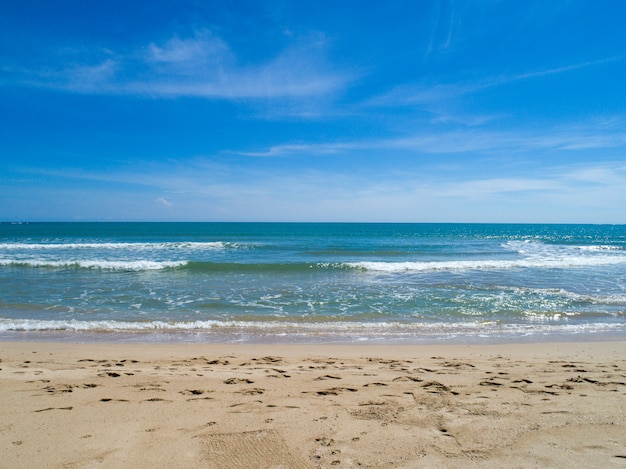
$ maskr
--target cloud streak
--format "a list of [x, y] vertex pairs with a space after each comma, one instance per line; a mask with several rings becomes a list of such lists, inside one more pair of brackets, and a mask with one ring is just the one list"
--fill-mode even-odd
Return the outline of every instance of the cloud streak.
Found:
[[302, 41], [289, 46], [272, 59], [260, 64], [240, 65], [235, 54], [227, 43], [207, 30], [203, 30], [190, 37], [173, 37], [162, 43], [151, 43], [126, 54], [117, 53], [108, 50], [90, 51], [84, 59], [67, 65], [29, 70], [6, 67], [15, 84], [55, 89], [77, 93], [161, 97], [195, 97], [217, 99], [301, 98], [328, 95], [344, 88], [353, 77], [350, 73], [333, 71], [325, 59], [324, 42], [318, 40]]
[[473, 152], [495, 152], [499, 151], [509, 153], [552, 150], [561, 151], [575, 151], [626, 147], [626, 130], [619, 121], [604, 125], [600, 122], [593, 120], [588, 122], [534, 130], [503, 131], [476, 129], [418, 132], [409, 135], [378, 139], [363, 139], [338, 142], [312, 143], [288, 143], [275, 145], [263, 150], [233, 152], [244, 156], [263, 157], [277, 157], [319, 155], [339, 155], [350, 151], [383, 150], [402, 150], [427, 154], [451, 154]]
[[[108, 186], [123, 183], [131, 194], [134, 186], [141, 186], [153, 195], [157, 206], [177, 209], [177, 215], [185, 219], [208, 219], [225, 215], [219, 211], [226, 207], [240, 219], [254, 220], [259, 214], [277, 220], [360, 220], [405, 221], [413, 219], [436, 221], [460, 221], [469, 213], [473, 213], [473, 221], [582, 222], [576, 209], [581, 206], [599, 208], [598, 219], [587, 218], [587, 222], [606, 222], [607, 213], [614, 217], [626, 210], [626, 165], [622, 162], [548, 166], [520, 175], [514, 170], [500, 172], [492, 177], [467, 172], [463, 165], [443, 173], [432, 168], [406, 169], [401, 173], [390, 168], [380, 171], [375, 179], [346, 170], [342, 171], [318, 169], [280, 171], [244, 166], [219, 169], [200, 160], [155, 167], [148, 171], [140, 166], [121, 168], [112, 173], [76, 171], [37, 171], [58, 183], [64, 179], [90, 181], [93, 193], [108, 193]], [[529, 203], [537, 209], [531, 213], [516, 213], [515, 209], [521, 209]], [[509, 206], [509, 212], [495, 214], [489, 210], [497, 206]], [[476, 211], [480, 208], [481, 217], [476, 218]], [[555, 219], [555, 210], [563, 211]]]
[[519, 81], [561, 74], [576, 70], [621, 61], [626, 57], [621, 55], [557, 67], [543, 69], [515, 74], [501, 75], [484, 78], [473, 82], [436, 84], [432, 86], [422, 85], [403, 85], [397, 86], [387, 93], [370, 99], [365, 105], [370, 106], [413, 106], [421, 104], [437, 103], [452, 100], [488, 89]]

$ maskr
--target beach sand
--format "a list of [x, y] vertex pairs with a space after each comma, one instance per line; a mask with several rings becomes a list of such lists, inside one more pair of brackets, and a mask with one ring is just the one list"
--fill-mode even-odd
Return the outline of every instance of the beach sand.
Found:
[[626, 467], [626, 342], [532, 344], [411, 346], [271, 345], [93, 344], [2, 342], [0, 346], [0, 466], [8, 468], [58, 467], [63, 468], [328, 468], [367, 467], [371, 468]]

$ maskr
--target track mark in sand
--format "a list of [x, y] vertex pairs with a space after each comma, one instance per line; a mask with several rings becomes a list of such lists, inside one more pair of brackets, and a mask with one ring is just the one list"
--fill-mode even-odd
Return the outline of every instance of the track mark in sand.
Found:
[[249, 408], [254, 406], [254, 404], [263, 404], [263, 401], [259, 400], [254, 400], [254, 401], [231, 404], [229, 407], [232, 408], [242, 407], [243, 406]]
[[414, 376], [407, 375], [409, 376], [403, 376], [397, 377], [393, 379], [394, 382], [405, 381], [419, 382], [423, 382], [423, 379], [422, 379], [418, 377]]
[[435, 381], [431, 381], [425, 383], [420, 386], [425, 389], [427, 392], [435, 394], [440, 394], [448, 392], [450, 392], [450, 388], [447, 386], [439, 382]]
[[265, 370], [268, 375], [268, 377], [275, 378], [289, 378], [291, 377], [287, 372], [286, 370], [276, 369], [278, 368], [271, 368], [273, 369]]
[[574, 387], [568, 384], [551, 384], [549, 385], [545, 385], [545, 388], [554, 389], [552, 388], [559, 389], [568, 390], [572, 390], [575, 388]]
[[283, 363], [284, 361], [282, 357], [266, 356], [267, 357], [257, 358], [252, 358], [252, 361], [258, 364], [264, 364], [268, 365], [275, 364]]
[[[138, 383], [131, 386], [140, 390], [138, 391], [145, 391], [143, 392], [150, 391], [155, 391], [164, 392], [167, 390], [163, 388], [163, 384], [155, 382], [141, 382], [143, 383]], [[169, 382], [164, 382], [167, 383]]]
[[73, 408], [73, 406], [70, 406], [66, 407], [51, 407], [37, 410], [33, 411], [37, 413], [53, 410], [70, 410], [70, 412]]
[[409, 364], [413, 363], [412, 362], [411, 360], [405, 360], [387, 359], [381, 358], [371, 357], [366, 359], [369, 362], [373, 362], [385, 365], [390, 365], [390, 367], [403, 366]]
[[47, 386], [43, 388], [45, 391], [51, 394], [69, 393], [73, 392], [73, 387], [72, 385], [68, 385], [62, 384], [64, 385], [51, 386]]
[[75, 461], [67, 462], [58, 467], [65, 469], [70, 469], [101, 466], [107, 458], [117, 450], [109, 450], [92, 456], [87, 458]]
[[491, 380], [493, 379], [488, 379], [490, 380], [485, 380], [480, 382], [479, 385], [482, 386], [492, 386], [496, 387], [501, 386], [504, 384]]
[[213, 398], [208, 396], [198, 397], [201, 396], [206, 392], [213, 392], [211, 391], [206, 391], [199, 389], [186, 389], [182, 391], [179, 391], [180, 394], [188, 396], [198, 396], [196, 397], [192, 397], [187, 399], [187, 401], [209, 400], [213, 400]]
[[153, 392], [151, 391], [162, 392], [166, 392], [166, 389], [165, 389], [158, 387], [142, 387], [138, 390], [141, 391], [146, 391]]
[[[345, 391], [351, 392], [355, 392], [359, 391], [355, 388], [343, 387], [335, 387], [325, 390], [317, 391], [313, 392], [318, 395], [324, 396], [329, 395], [337, 395]], [[306, 391], [302, 392], [305, 393], [309, 393]]]
[[184, 390], [179, 392], [180, 394], [187, 395], [201, 395], [205, 393], [205, 391], [204, 390], [196, 389], [186, 389]]
[[265, 391], [265, 389], [259, 388], [252, 388], [250, 389], [246, 389], [241, 391], [237, 391], [237, 393], [245, 395], [259, 395], [264, 393]]
[[224, 384], [232, 385], [233, 384], [244, 384], [242, 383], [249, 384], [253, 384], [254, 382], [255, 381], [245, 378], [229, 378], [224, 381]]
[[317, 438], [314, 440], [322, 446], [328, 447], [334, 444], [334, 440], [331, 438], [323, 437], [319, 437], [321, 438]]
[[337, 380], [342, 379], [341, 376], [336, 375], [332, 375], [326, 374], [328, 375], [324, 375], [314, 379], [317, 380], [324, 380], [333, 379]]
[[368, 401], [366, 402], [359, 403], [357, 408], [348, 411], [351, 416], [361, 420], [374, 420], [386, 424], [393, 422], [397, 422], [405, 411], [405, 408], [392, 401]]
[[51, 394], [72, 393], [73, 389], [80, 388], [86, 389], [98, 387], [98, 384], [88, 383], [78, 385], [68, 384], [49, 385], [43, 388], [47, 392]]
[[291, 453], [283, 438], [276, 432], [272, 430], [262, 430], [237, 433], [230, 433], [208, 434], [202, 437], [202, 454], [204, 459], [214, 469], [231, 469], [237, 467], [255, 468], [260, 467], [269, 467], [297, 469], [310, 469], [310, 465], [299, 457]]
[[[330, 357], [331, 358], [312, 358], [304, 359], [304, 361], [312, 362], [321, 366], [309, 366], [310, 369], [325, 369], [329, 365], [333, 365], [337, 363], [338, 359]], [[323, 366], [323, 365], [327, 365], [327, 366]]]
[[452, 361], [446, 361], [441, 365], [447, 368], [475, 368], [475, 366], [471, 364], [466, 362]]
[[[314, 439], [321, 446], [312, 457], [317, 463], [318, 467], [337, 466], [341, 464], [340, 456], [341, 450], [335, 446], [335, 442], [332, 438], [323, 437]], [[349, 467], [353, 467], [351, 463]]]
[[538, 394], [555, 395], [553, 396], [559, 395], [559, 393], [554, 391], [549, 391], [541, 389], [530, 389], [523, 387], [513, 387], [513, 389], [517, 389], [527, 394]]
[[586, 383], [595, 384], [601, 386], [615, 385], [622, 386], [626, 385], [626, 382], [618, 381], [610, 381], [604, 382], [590, 378], [586, 378], [579, 376], [574, 378], [570, 378], [566, 380], [567, 382], [580, 383]]
[[208, 365], [218, 365], [225, 366], [230, 365], [230, 361], [221, 358], [215, 359], [210, 360], [205, 358], [205, 364]]

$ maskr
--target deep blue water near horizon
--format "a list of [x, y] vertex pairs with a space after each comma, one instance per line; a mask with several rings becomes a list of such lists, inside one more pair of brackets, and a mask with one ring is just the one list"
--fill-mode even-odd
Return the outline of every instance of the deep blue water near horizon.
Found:
[[179, 342], [385, 343], [482, 342], [521, 340], [587, 340], [593, 338], [626, 339], [626, 225], [447, 224], [310, 223], [0, 223], [0, 338], [7, 340], [45, 340]]

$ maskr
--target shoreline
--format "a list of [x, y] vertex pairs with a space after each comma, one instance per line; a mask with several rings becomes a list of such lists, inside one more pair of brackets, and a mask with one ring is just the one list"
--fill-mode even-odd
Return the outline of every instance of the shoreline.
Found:
[[0, 422], [0, 446], [6, 467], [208, 467], [212, 468], [277, 467], [304, 468], [364, 467], [391, 468], [434, 467], [626, 467], [626, 341], [482, 344], [376, 345], [366, 344], [251, 344], [95, 343], [0, 341]]
[[626, 341], [616, 340], [579, 340], [478, 343], [426, 343], [422, 344], [376, 343], [231, 343], [123, 342], [107, 341], [89, 342], [33, 340], [16, 341], [0, 339], [0, 353], [7, 354], [15, 358], [15, 354], [27, 354], [31, 348], [33, 354], [44, 352], [62, 354], [67, 358], [73, 358], [86, 353], [102, 353], [110, 357], [119, 354], [134, 354], [154, 358], [165, 358], [160, 355], [164, 350], [169, 358], [178, 358], [191, 354], [213, 354], [236, 353], [243, 355], [280, 354], [297, 360], [316, 355], [335, 355], [360, 358], [377, 355], [398, 357], [429, 358], [434, 354], [453, 355], [469, 353], [468, 357], [476, 356], [503, 355], [519, 358], [564, 358], [585, 353], [591, 358], [605, 360], [611, 359], [626, 360]]
[[0, 342], [43, 342], [140, 344], [188, 344], [205, 345], [209, 344], [294, 345], [361, 345], [365, 346], [392, 345], [418, 346], [425, 345], [480, 345], [586, 342], [601, 342], [622, 341], [626, 339], [626, 324], [614, 323], [597, 330], [573, 330], [569, 329], [535, 330], [532, 324], [518, 330], [483, 331], [479, 332], [474, 327], [462, 329], [452, 328], [445, 332], [427, 331], [372, 333], [359, 333], [334, 330], [323, 331], [301, 330], [278, 331], [230, 327], [212, 330], [183, 330], [167, 329], [126, 331], [110, 330], [103, 331], [93, 330], [0, 330]]

